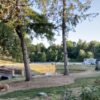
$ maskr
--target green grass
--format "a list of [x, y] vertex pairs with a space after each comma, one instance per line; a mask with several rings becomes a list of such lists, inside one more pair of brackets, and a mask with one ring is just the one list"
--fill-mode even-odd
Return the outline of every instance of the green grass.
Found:
[[75, 83], [73, 83], [69, 85], [66, 86], [70, 88], [82, 87], [92, 85], [100, 85], [100, 84], [97, 83], [97, 80], [99, 83], [100, 79], [100, 76], [95, 76], [97, 77], [90, 77], [78, 79], [75, 80]]
[[[74, 65], [70, 65], [68, 66], [70, 74], [71, 73], [75, 73], [82, 72], [88, 70], [93, 70], [95, 68], [94, 65], [82, 65], [72, 64]], [[62, 64], [60, 65], [56, 65], [56, 71], [59, 73], [63, 73], [64, 69], [64, 65]]]
[[[31, 98], [35, 98], [39, 92], [45, 92], [50, 95], [53, 94], [58, 94], [56, 95], [64, 93], [65, 90], [67, 89], [71, 89], [75, 88], [80, 87], [91, 85], [93, 86], [96, 85], [100, 87], [100, 76], [96, 76], [94, 77], [84, 78], [75, 80], [75, 83], [69, 85], [57, 87], [43, 88], [34, 89], [24, 90], [20, 90], [8, 93], [0, 96], [0, 98], [7, 98], [5, 99], [10, 98], [16, 98], [16, 100], [26, 100], [23, 98], [25, 98], [29, 97], [30, 99], [31, 100]], [[73, 64], [75, 65], [71, 65], [70, 64], [69, 69], [71, 73], [76, 72], [80, 72], [88, 70], [92, 70], [94, 69], [93, 66], [89, 66], [77, 65]], [[57, 72], [62, 73], [63, 73], [64, 68], [63, 65], [57, 65], [56, 68], [57, 68]], [[18, 81], [19, 82], [25, 78], [19, 78], [21, 79], [14, 78], [16, 79], [9, 80], [8, 82]], [[27, 100], [29, 100], [28, 98]]]
[[51, 87], [53, 88], [49, 87], [51, 88], [44, 88], [34, 89], [24, 90], [20, 90], [9, 93], [5, 94], [0, 96], [0, 98], [23, 98], [28, 97], [32, 98], [36, 97], [39, 92], [45, 92], [49, 94], [54, 92], [61, 93], [62, 90], [63, 92], [64, 87], [53, 87], [55, 88]]
[[32, 98], [36, 97], [39, 92], [45, 92], [50, 95], [51, 94], [55, 93], [54, 94], [56, 93], [57, 95], [65, 92], [64, 91], [64, 90], [74, 88], [86, 86], [95, 86], [95, 85], [100, 87], [100, 83], [97, 83], [97, 81], [100, 82], [100, 76], [95, 76], [97, 77], [92, 77], [79, 79], [75, 80], [75, 83], [65, 86], [56, 87], [44, 88], [33, 89], [25, 90], [20, 90], [5, 94], [0, 96], [0, 98], [18, 98], [16, 99], [21, 98], [21, 99], [18, 100], [25, 100], [23, 99], [22, 98], [26, 98], [27, 97]]

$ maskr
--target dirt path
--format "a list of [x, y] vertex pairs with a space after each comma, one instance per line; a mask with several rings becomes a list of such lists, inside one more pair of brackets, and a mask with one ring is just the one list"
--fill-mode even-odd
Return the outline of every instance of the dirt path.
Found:
[[50, 87], [61, 86], [70, 84], [74, 82], [74, 80], [69, 76], [64, 76], [60, 75], [62, 76], [53, 76], [49, 77], [45, 76], [43, 77], [39, 77], [33, 78], [33, 80], [29, 82], [25, 82], [25, 81], [15, 83], [13, 82], [14, 83], [9, 83], [10, 87], [10, 90], [8, 91], [13, 91], [23, 89], [38, 88], [46, 87]]
[[67, 85], [75, 82], [74, 81], [74, 80], [79, 78], [90, 77], [100, 75], [100, 72], [90, 71], [85, 71], [87, 72], [75, 73], [71, 74], [68, 76], [58, 75], [60, 76], [50, 76], [52, 77], [46, 76], [34, 77], [32, 81], [28, 82], [23, 81], [17, 82], [13, 82], [9, 83], [10, 88], [8, 92], [11, 92], [17, 90], [29, 89], [34, 88], [50, 87], [60, 86]]

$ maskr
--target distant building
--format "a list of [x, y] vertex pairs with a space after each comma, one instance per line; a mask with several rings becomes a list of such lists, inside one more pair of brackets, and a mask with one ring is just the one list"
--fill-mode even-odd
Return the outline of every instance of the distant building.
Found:
[[98, 59], [90, 58], [85, 58], [83, 62], [84, 64], [89, 65], [95, 65], [96, 64], [96, 60]]

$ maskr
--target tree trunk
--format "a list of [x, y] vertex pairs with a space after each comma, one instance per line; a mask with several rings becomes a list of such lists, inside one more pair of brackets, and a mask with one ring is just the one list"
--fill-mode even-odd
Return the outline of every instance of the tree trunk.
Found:
[[16, 31], [19, 37], [21, 44], [22, 51], [24, 64], [25, 72], [25, 76], [26, 80], [24, 81], [30, 81], [31, 79], [31, 74], [29, 64], [29, 59], [26, 45], [24, 39], [23, 35], [21, 31], [21, 26], [17, 26], [16, 29]]
[[66, 41], [67, 43], [66, 38], [66, 23], [65, 25], [66, 19], [66, 2], [65, 4], [66, 0], [63, 0], [63, 12], [62, 25], [62, 35], [63, 43], [64, 57], [64, 75], [68, 75], [69, 74], [68, 65], [68, 57], [67, 50], [67, 46]]

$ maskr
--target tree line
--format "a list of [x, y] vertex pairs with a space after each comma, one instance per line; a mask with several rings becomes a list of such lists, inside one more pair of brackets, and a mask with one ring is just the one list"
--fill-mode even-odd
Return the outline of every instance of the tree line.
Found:
[[[66, 42], [68, 54], [69, 61], [83, 61], [85, 57], [86, 58], [98, 58], [99, 60], [100, 56], [100, 42], [96, 41], [92, 41], [88, 42], [80, 40], [78, 42], [68, 41]], [[63, 48], [62, 44], [60, 45], [56, 45], [54, 44], [50, 45], [47, 49], [41, 42], [40, 44], [34, 45], [32, 44], [28, 46], [30, 61], [33, 62], [63, 62], [64, 60], [63, 52]]]
[[[63, 62], [64, 60], [63, 52], [63, 48], [62, 44], [60, 45], [53, 44], [48, 47], [44, 47], [46, 46], [42, 43], [36, 45], [32, 44], [32, 42], [29, 38], [25, 38], [26, 43], [27, 45], [29, 57], [30, 62]], [[79, 62], [84, 60], [84, 58], [95, 58], [99, 59], [100, 57], [100, 42], [98, 41], [89, 41], [91, 42], [82, 41], [81, 39], [77, 42], [76, 42], [69, 40], [66, 42], [68, 54], [69, 61], [73, 62], [77, 61]], [[0, 52], [1, 56], [0, 54], [1, 59], [6, 59], [2, 57], [4, 57], [4, 56], [8, 59], [19, 62], [22, 62], [22, 54], [20, 44], [17, 37], [16, 38], [12, 38], [12, 42], [11, 42], [8, 37], [8, 40], [4, 42], [7, 45], [3, 47], [1, 43], [0, 46]], [[9, 43], [10, 41], [10, 45]], [[10, 46], [11, 45], [13, 46]]]

